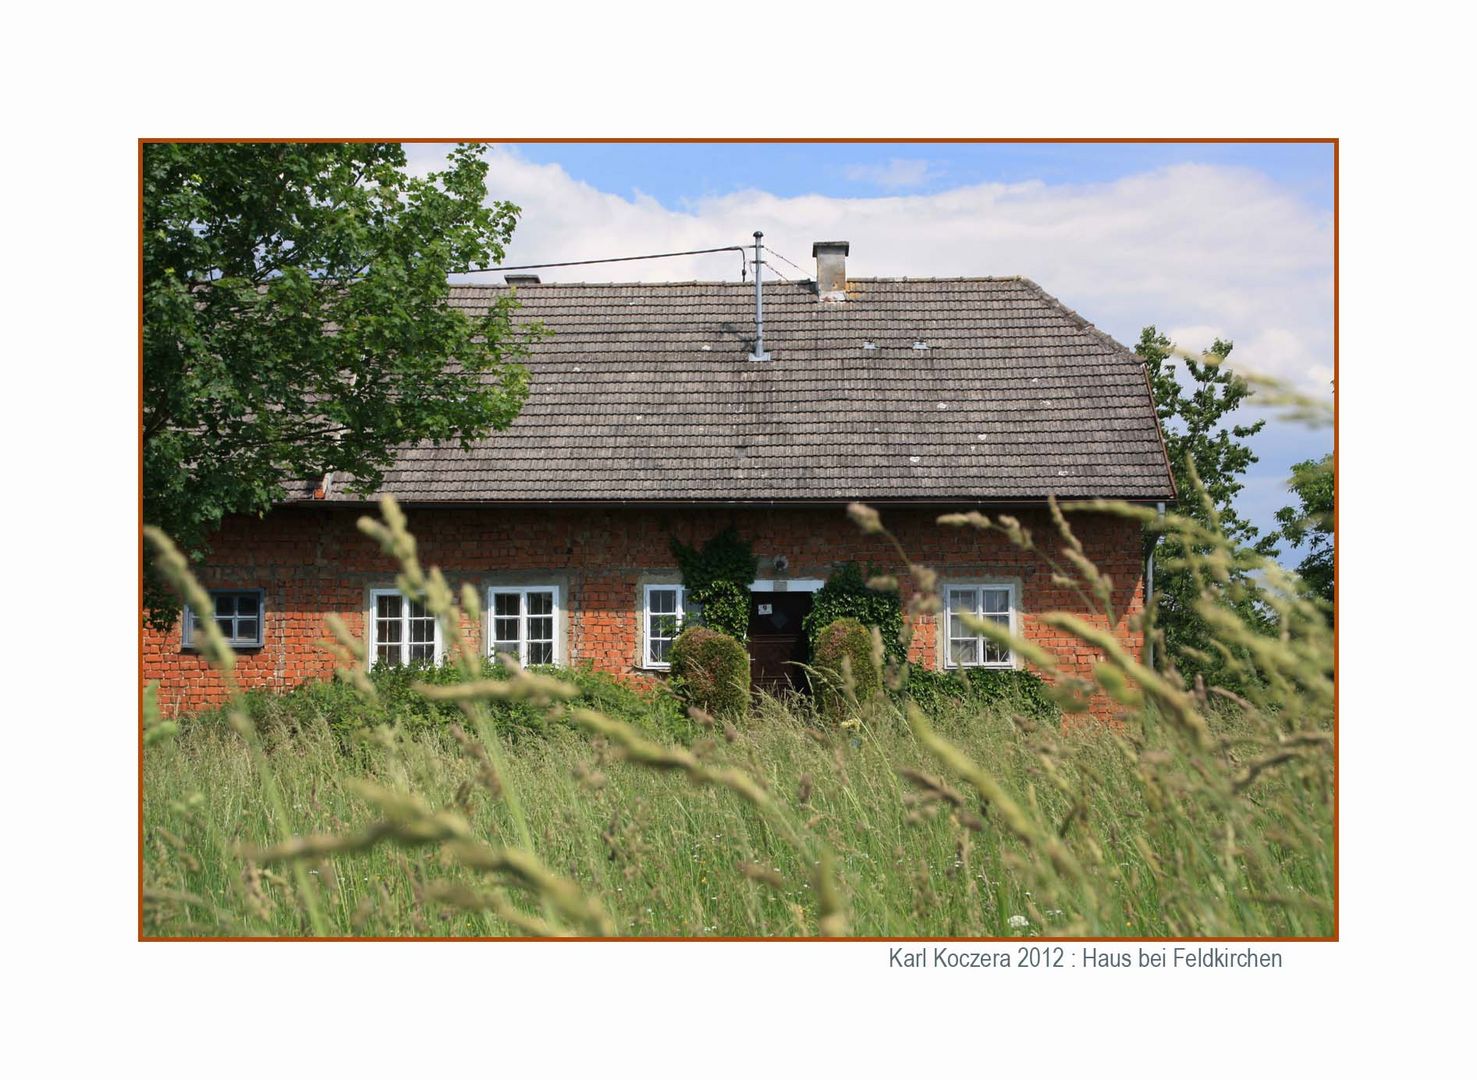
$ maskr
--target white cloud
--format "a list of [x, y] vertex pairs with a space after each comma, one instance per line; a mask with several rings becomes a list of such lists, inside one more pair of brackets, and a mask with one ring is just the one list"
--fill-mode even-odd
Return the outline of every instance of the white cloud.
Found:
[[852, 164], [844, 167], [843, 172], [845, 178], [854, 182], [867, 183], [892, 191], [919, 186], [939, 175], [930, 161], [920, 159], [910, 159], [892, 158], [885, 164]]
[[[623, 198], [572, 178], [560, 166], [529, 163], [512, 147], [491, 150], [490, 192], [524, 208], [507, 263], [537, 263], [747, 243], [755, 228], [764, 230], [766, 244], [804, 269], [776, 260], [773, 267], [791, 278], [814, 276], [809, 247], [817, 239], [850, 239], [849, 273], [855, 276], [969, 276], [1021, 274], [1129, 346], [1146, 323], [1183, 332], [1188, 347], [1201, 348], [1218, 334], [1236, 342], [1233, 364], [1292, 380], [1305, 389], [1326, 392], [1332, 363], [1332, 218], [1250, 169], [1182, 164], [1105, 183], [1068, 185], [1039, 182], [973, 185], [931, 194], [852, 198], [809, 195], [782, 198], [757, 189], [698, 199], [673, 210], [648, 197]], [[738, 279], [739, 256], [727, 253], [678, 259], [545, 270], [545, 281]], [[416, 161], [439, 156], [438, 148], [409, 147]]]

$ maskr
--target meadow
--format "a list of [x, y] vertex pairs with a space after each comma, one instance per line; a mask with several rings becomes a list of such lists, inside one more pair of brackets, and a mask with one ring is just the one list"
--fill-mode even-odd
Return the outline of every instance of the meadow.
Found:
[[[910, 693], [909, 675], [875, 650], [887, 691], [864, 702], [845, 684], [843, 714], [820, 714], [809, 698], [759, 698], [747, 716], [714, 717], [682, 707], [668, 692], [641, 693], [591, 673], [489, 666], [458, 634], [459, 607], [476, 609], [476, 595], [454, 596], [437, 571], [421, 567], [397, 507], [386, 501], [380, 518], [360, 522], [401, 565], [400, 585], [436, 611], [452, 650], [451, 666], [439, 672], [365, 672], [362, 644], [335, 625], [341, 680], [280, 695], [242, 694], [220, 713], [162, 718], [145, 693], [142, 933], [146, 936], [609, 936], [750, 937], [1330, 936], [1334, 929], [1333, 640], [1326, 614], [1272, 564], [1258, 570], [1258, 626], [1247, 625], [1224, 538], [1174, 514], [1152, 527], [1181, 530], [1204, 581], [1203, 610], [1223, 642], [1227, 686], [1182, 679], [1168, 663], [1152, 666], [1070, 614], [1051, 617], [1104, 655], [1090, 686], [1056, 679], [1063, 714], [1043, 713], [1035, 700]], [[183, 559], [160, 534], [149, 535], [163, 570], [190, 603], [206, 604]], [[1061, 566], [1089, 598], [1108, 595], [1091, 564], [1074, 556], [1065, 516]], [[1111, 695], [1122, 719], [1111, 726], [1076, 715], [1085, 693]], [[940, 527], [998, 529], [1022, 544], [1036, 543], [1008, 518], [947, 519]], [[1049, 675], [1054, 658], [984, 623]], [[228, 679], [233, 656], [215, 639], [203, 646]], [[859, 528], [885, 530], [874, 513], [855, 507]], [[1092, 509], [1143, 517], [1140, 507], [1095, 505]], [[938, 602], [920, 587], [915, 606]]]

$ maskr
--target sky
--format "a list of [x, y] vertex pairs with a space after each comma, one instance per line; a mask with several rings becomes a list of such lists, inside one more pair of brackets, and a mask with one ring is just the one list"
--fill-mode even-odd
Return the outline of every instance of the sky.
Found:
[[[751, 232], [762, 228], [777, 271], [793, 279], [814, 277], [813, 240], [850, 240], [848, 274], [859, 277], [1024, 275], [1125, 345], [1133, 346], [1144, 326], [1155, 325], [1182, 346], [1198, 351], [1219, 337], [1234, 341], [1233, 365], [1285, 380], [1304, 392], [1331, 397], [1333, 369], [1333, 148], [1325, 143], [971, 144], [933, 143], [706, 144], [518, 143], [490, 147], [489, 198], [513, 201], [523, 211], [504, 264], [544, 263], [752, 243]], [[1276, 510], [1290, 501], [1285, 482], [1292, 464], [1330, 451], [1333, 435], [1272, 419], [1251, 443], [1260, 460], [1247, 474], [1239, 508], [1266, 532]], [[544, 281], [669, 280], [738, 280], [741, 259], [727, 254], [539, 271]], [[444, 162], [446, 147], [419, 143], [407, 148], [413, 168], [426, 172]]]

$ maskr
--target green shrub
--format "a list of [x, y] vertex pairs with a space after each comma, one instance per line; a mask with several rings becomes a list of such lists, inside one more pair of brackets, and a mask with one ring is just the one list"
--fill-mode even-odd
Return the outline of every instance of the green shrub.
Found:
[[[442, 729], [452, 720], [464, 721], [464, 714], [455, 703], [430, 701], [415, 689], [415, 684], [445, 685], [463, 681], [456, 666], [418, 663], [404, 666], [376, 665], [368, 674], [377, 694], [371, 702], [362, 698], [354, 688], [338, 680], [311, 681], [287, 691], [253, 690], [243, 694], [239, 705], [268, 737], [308, 730], [321, 720], [347, 745], [356, 730], [393, 724], [409, 734]], [[692, 729], [677, 701], [667, 691], [638, 689], [586, 664], [571, 669], [537, 666], [530, 670], [555, 674], [579, 687], [580, 695], [570, 705], [595, 709], [652, 733], [685, 737]], [[492, 699], [485, 704], [500, 732], [511, 738], [540, 735], [549, 728], [548, 711], [525, 701]], [[197, 726], [225, 725], [225, 709], [194, 714], [187, 722]], [[485, 658], [479, 678], [504, 680], [509, 672], [499, 664]]]
[[707, 627], [698, 626], [685, 629], [673, 643], [671, 651], [672, 672], [678, 693], [684, 701], [715, 716], [733, 717], [747, 713], [750, 692], [750, 661], [744, 646], [733, 637]]
[[1051, 698], [1049, 685], [1036, 673], [1026, 670], [1010, 669], [964, 668], [949, 671], [931, 670], [911, 664], [900, 696], [910, 699], [931, 716], [938, 716], [952, 705], [965, 704], [1002, 707], [1014, 713], [1045, 721], [1060, 720], [1061, 707]]
[[881, 674], [874, 661], [871, 630], [855, 618], [844, 617], [835, 620], [820, 630], [814, 648], [812, 666], [818, 677], [815, 689], [817, 703], [823, 714], [834, 719], [844, 715], [849, 704], [847, 691], [848, 685], [858, 703], [864, 704], [874, 699], [881, 690]]
[[887, 655], [899, 661], [905, 659], [900, 638], [902, 624], [901, 602], [897, 593], [872, 590], [867, 587], [867, 578], [855, 563], [846, 563], [835, 571], [814, 597], [812, 608], [802, 624], [814, 650], [824, 629], [839, 619], [848, 618], [880, 631]]

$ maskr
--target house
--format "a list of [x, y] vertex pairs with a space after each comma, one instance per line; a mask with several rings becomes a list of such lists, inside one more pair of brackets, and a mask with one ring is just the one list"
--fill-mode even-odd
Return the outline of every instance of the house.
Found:
[[[440, 565], [454, 586], [470, 581], [485, 599], [483, 626], [467, 628], [487, 650], [515, 652], [525, 663], [590, 664], [633, 679], [661, 678], [686, 600], [670, 541], [698, 544], [731, 525], [760, 555], [751, 621], [756, 680], [776, 686], [804, 650], [800, 621], [827, 575], [846, 560], [901, 573], [893, 547], [847, 520], [845, 504], [857, 499], [876, 507], [912, 559], [936, 569], [948, 606], [995, 618], [1063, 654], [1067, 669], [1090, 667], [1092, 651], [1041, 624], [1038, 612], [1084, 608], [1041, 559], [991, 534], [937, 525], [939, 514], [974, 508], [1017, 515], [1045, 546], [1055, 541], [1045, 499], [1103, 497], [1151, 504], [1173, 499], [1174, 489], [1144, 367], [1136, 356], [1032, 283], [1019, 277], [954, 279], [847, 278], [845, 242], [816, 243], [816, 281], [765, 281], [760, 345], [753, 283], [553, 284], [515, 278], [522, 315], [554, 331], [532, 348], [530, 397], [513, 425], [464, 449], [426, 444], [405, 448], [382, 485], [405, 508], [424, 563]], [[244, 686], [283, 687], [332, 673], [323, 617], [335, 612], [368, 641], [371, 658], [392, 664], [432, 657], [441, 649], [435, 621], [395, 590], [393, 566], [354, 523], [370, 506], [331, 476], [302, 485], [264, 518], [227, 518], [200, 578], [216, 595], [216, 616], [241, 651], [237, 675]], [[1115, 586], [1113, 632], [1134, 649], [1141, 643], [1132, 621], [1144, 604], [1143, 541], [1138, 524], [1107, 515], [1075, 515], [1073, 530]], [[190, 710], [222, 701], [223, 688], [191, 645], [189, 625], [144, 635], [143, 677], [158, 681], [165, 708]], [[1020, 665], [952, 619], [918, 616], [910, 659], [929, 667]], [[450, 303], [476, 311], [509, 286], [453, 286]]]

